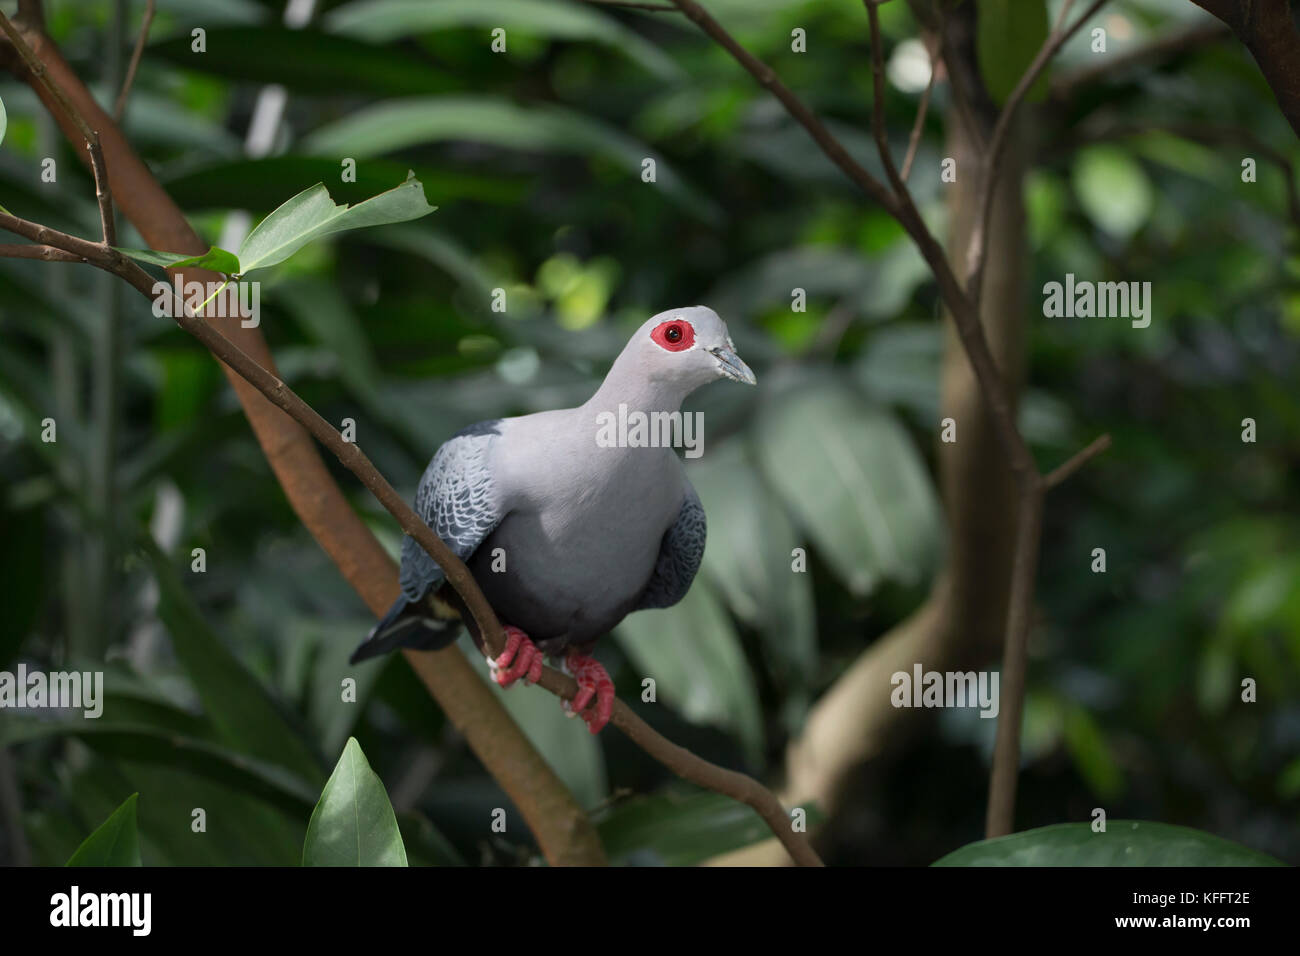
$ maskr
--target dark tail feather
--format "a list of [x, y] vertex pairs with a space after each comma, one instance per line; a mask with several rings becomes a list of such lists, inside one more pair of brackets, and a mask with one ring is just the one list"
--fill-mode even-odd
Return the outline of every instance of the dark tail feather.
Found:
[[454, 620], [441, 620], [431, 617], [421, 605], [408, 602], [405, 597], [399, 597], [382, 619], [371, 630], [348, 660], [352, 664], [388, 653], [401, 647], [424, 650], [439, 649], [448, 645], [454, 640], [460, 624]]

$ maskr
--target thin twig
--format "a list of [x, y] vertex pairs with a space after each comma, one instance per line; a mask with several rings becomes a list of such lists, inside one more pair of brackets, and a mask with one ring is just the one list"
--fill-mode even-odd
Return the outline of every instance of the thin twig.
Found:
[[1084, 448], [1077, 452], [1069, 459], [1047, 474], [1044, 478], [1044, 486], [1049, 490], [1060, 485], [1075, 473], [1085, 464], [1094, 457], [1110, 448], [1112, 443], [1111, 436], [1107, 433], [1100, 436]]
[[909, 139], [908, 147], [900, 173], [901, 181], [906, 182], [915, 158], [937, 74], [937, 49], [928, 51], [930, 69], [930, 76], [919, 102], [916, 116]]
[[[455, 556], [377, 470], [355, 442], [345, 441], [340, 433], [280, 379], [265, 369], [177, 298], [173, 300], [174, 320], [222, 361], [303, 426], [347, 467], [444, 571], [447, 579], [466, 604], [491, 654], [499, 656], [505, 645], [499, 621], [467, 567]], [[750, 777], [709, 763], [654, 731], [619, 699], [615, 701], [612, 720], [631, 740], [673, 772], [695, 784], [744, 802], [757, 811], [798, 864], [819, 866], [821, 862], [802, 833], [795, 832], [789, 818], [773, 793]], [[156, 281], [130, 259], [112, 249], [0, 212], [0, 227], [36, 242], [57, 247], [123, 279], [152, 302]], [[576, 682], [568, 675], [546, 666], [538, 685], [568, 701], [579, 691]]]
[[125, 77], [114, 108], [113, 115], [115, 121], [120, 123], [140, 63], [152, 21], [154, 17], [156, 0], [146, 0], [146, 5], [139, 33], [132, 54]]
[[89, 154], [101, 223], [102, 238], [105, 245], [111, 246], [116, 244], [116, 235], [111, 196], [99, 136], [88, 124], [57, 84], [52, 82], [44, 65], [23, 38], [21, 34], [4, 14], [0, 12], [0, 27], [18, 52], [34, 76], [49, 93], [82, 134]]
[[740, 45], [705, 9], [693, 0], [673, 0], [674, 4], [709, 36], [729, 53], [768, 90], [780, 101], [790, 115], [805, 128], [814, 141], [838, 168], [884, 209], [897, 216], [897, 202], [886, 187], [868, 171], [853, 159], [840, 142], [832, 135], [819, 118], [789, 90], [773, 70]]
[[1005, 102], [995, 124], [988, 151], [981, 161], [980, 198], [975, 226], [968, 248], [967, 290], [977, 312], [981, 300], [982, 282], [993, 196], [1012, 120], [1020, 103], [1057, 51], [1108, 0], [1097, 0], [1068, 28], [1062, 27], [1073, 0], [1066, 0], [1059, 13], [1055, 27]]
[[1052, 78], [1050, 95], [1053, 100], [1068, 100], [1080, 89], [1101, 81], [1112, 81], [1125, 75], [1130, 67], [1169, 60], [1231, 38], [1232, 31], [1222, 22], [1211, 20], [1179, 31], [1160, 36], [1144, 44], [1120, 53], [1099, 58], [1095, 64]]
[[0, 258], [30, 259], [57, 262], [69, 262], [80, 263], [85, 262], [84, 258], [49, 245], [23, 244], [0, 244]]
[[[1017, 483], [1019, 499], [1011, 594], [1004, 648], [1004, 685], [1008, 704], [1000, 718], [990, 788], [988, 836], [1010, 832], [1019, 759], [1019, 739], [1030, 616], [1038, 560], [1045, 481], [1019, 431], [1005, 381], [997, 369], [980, 321], [978, 303], [956, 278], [948, 258], [920, 216], [906, 186], [894, 168], [883, 129], [883, 59], [875, 0], [864, 0], [872, 31], [873, 72], [876, 89], [872, 128], [893, 193], [852, 159], [816, 116], [780, 80], [773, 71], [737, 43], [695, 0], [672, 0], [699, 27], [725, 49], [766, 88], [774, 94], [834, 163], [904, 227], [934, 274], [943, 302], [948, 308], [969, 361], [986, 408]], [[1018, 87], [1021, 98], [1034, 77], [1026, 73]], [[1041, 50], [1036, 70], [1048, 57]], [[1105, 0], [1098, 0], [1083, 20]]]

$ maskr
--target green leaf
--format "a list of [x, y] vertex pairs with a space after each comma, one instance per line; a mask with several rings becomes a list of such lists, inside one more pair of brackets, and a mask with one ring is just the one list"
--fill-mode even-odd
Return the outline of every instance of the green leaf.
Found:
[[314, 810], [308, 827], [303, 853], [303, 866], [407, 866], [407, 857], [395, 815], [382, 782], [371, 768], [355, 738], [350, 738]]
[[[605, 157], [639, 180], [643, 159], [656, 155], [648, 146], [613, 127], [560, 107], [543, 104], [520, 106], [497, 97], [464, 95], [410, 98], [385, 102], [349, 113], [346, 117], [318, 129], [303, 140], [302, 148], [312, 154], [366, 158], [434, 142], [462, 140], [487, 144], [507, 149]], [[687, 185], [661, 158], [657, 162], [657, 185], [683, 208], [704, 219], [714, 219], [721, 215], [715, 202]]]
[[1091, 220], [1100, 228], [1121, 238], [1128, 238], [1144, 225], [1154, 209], [1154, 193], [1150, 181], [1141, 164], [1123, 149], [1109, 146], [1095, 146], [1081, 150], [1075, 158], [1072, 178], [1074, 189], [1081, 205]]
[[146, 56], [167, 60], [187, 71], [198, 71], [244, 83], [276, 83], [303, 95], [334, 97], [341, 91], [377, 93], [383, 95], [413, 95], [455, 88], [456, 81], [448, 74], [429, 65], [426, 60], [410, 52], [308, 28], [290, 29], [264, 23], [253, 26], [206, 27], [206, 53], [196, 57], [191, 49], [192, 37], [186, 32], [150, 45]]
[[687, 474], [697, 491], [709, 520], [709, 534], [701, 571], [721, 590], [735, 616], [763, 636], [765, 649], [782, 672], [790, 671], [797, 682], [810, 678], [817, 663], [815, 616], [810, 575], [792, 571], [793, 552], [801, 543], [783, 504], [760, 478], [738, 442], [731, 442], [687, 467]]
[[107, 715], [121, 708], [117, 701], [108, 697], [105, 702], [106, 715], [96, 720], [87, 720], [79, 715], [64, 720], [9, 716], [0, 724], [0, 745], [63, 737], [76, 737], [93, 750], [112, 757], [183, 769], [203, 778], [213, 780], [258, 797], [291, 814], [305, 814], [315, 799], [315, 791], [304, 784], [300, 778], [281, 768], [173, 729], [170, 721], [142, 716], [127, 720], [116, 720]]
[[475, 0], [473, 4], [431, 3], [426, 0], [358, 0], [331, 11], [325, 22], [330, 30], [355, 36], [374, 42], [386, 42], [418, 34], [459, 28], [508, 26], [510, 32], [545, 36], [560, 40], [585, 40], [604, 44], [624, 54], [660, 78], [670, 80], [679, 78], [683, 73], [672, 58], [612, 17], [594, 9], [553, 0]]
[[115, 250], [136, 260], [169, 268], [183, 268], [192, 267], [206, 269], [228, 275], [236, 275], [240, 273], [240, 260], [235, 254], [213, 245], [205, 254], [191, 255], [116, 247]]
[[[976, 45], [980, 71], [986, 88], [996, 103], [1003, 104], [1022, 77], [1041, 48], [1049, 33], [1049, 19], [1045, 0], [981, 0], [978, 7]], [[1049, 69], [1044, 69], [1027, 92], [1025, 100], [1036, 103], [1046, 96]]]
[[1282, 866], [1281, 862], [1267, 855], [1204, 832], [1184, 827], [1147, 821], [1111, 820], [1105, 833], [1094, 833], [1089, 823], [1069, 823], [1053, 825], [967, 845], [934, 862], [934, 866]]
[[282, 262], [312, 240], [351, 229], [407, 221], [427, 215], [436, 209], [426, 202], [422, 184], [411, 173], [402, 185], [352, 206], [336, 205], [321, 182], [291, 198], [275, 210], [250, 232], [242, 244], [239, 255], [244, 274]]
[[285, 307], [295, 318], [311, 340], [318, 342], [336, 357], [342, 379], [357, 396], [367, 401], [368, 407], [382, 414], [383, 409], [378, 397], [381, 373], [362, 324], [336, 283], [320, 278], [303, 276], [288, 280], [277, 287]]
[[291, 727], [258, 679], [230, 652], [206, 622], [185, 589], [172, 562], [146, 537], [141, 543], [152, 564], [160, 590], [159, 615], [168, 629], [176, 656], [189, 675], [222, 742], [251, 756], [283, 767], [313, 784], [321, 777], [319, 762], [301, 735]]
[[846, 586], [856, 595], [867, 596], [883, 578], [915, 584], [933, 566], [939, 542], [939, 508], [932, 482], [910, 438], [889, 411], [870, 405], [836, 380], [820, 382], [804, 379], [768, 401], [759, 418], [757, 452], [765, 476]]
[[136, 813], [137, 793], [131, 795], [111, 816], [86, 839], [68, 861], [66, 865], [76, 867], [125, 867], [142, 865], [139, 846]]
[[1110, 746], [1102, 729], [1083, 707], [1071, 706], [1066, 710], [1063, 729], [1065, 742], [1077, 768], [1094, 793], [1103, 800], [1115, 799], [1124, 789], [1125, 783], [1123, 770], [1115, 759]]
[[753, 678], [731, 622], [707, 582], [697, 578], [684, 599], [672, 608], [641, 611], [627, 617], [614, 632], [615, 638], [643, 677], [655, 678], [658, 699], [667, 702], [693, 722], [715, 725], [737, 733], [749, 757], [757, 761], [761, 753], [763, 737], [762, 719]]
[[[255, 159], [243, 158], [186, 166], [160, 179], [168, 194], [187, 212], [214, 209], [246, 209], [259, 214], [266, 214], [281, 204], [284, 198], [300, 189], [303, 182], [337, 181], [341, 168], [339, 158], [287, 155]], [[429, 194], [444, 200], [469, 199], [486, 202], [512, 204], [524, 199], [527, 184], [518, 177], [458, 171], [426, 164], [410, 164]], [[359, 202], [384, 190], [405, 176], [409, 164], [372, 157], [356, 167], [356, 182], [339, 183], [331, 187], [337, 201]]]

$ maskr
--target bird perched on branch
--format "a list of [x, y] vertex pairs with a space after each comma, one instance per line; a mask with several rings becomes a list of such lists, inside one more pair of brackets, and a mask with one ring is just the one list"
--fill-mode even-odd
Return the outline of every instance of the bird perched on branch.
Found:
[[[579, 713], [595, 734], [609, 721], [615, 690], [606, 670], [590, 655], [593, 644], [632, 611], [672, 606], [685, 595], [699, 567], [705, 545], [706, 517], [681, 463], [668, 443], [610, 439], [612, 421], [669, 421], [686, 397], [699, 387], [720, 377], [754, 385], [755, 376], [737, 354], [724, 322], [711, 309], [697, 306], [660, 313], [641, 326], [622, 350], [597, 392], [583, 406], [479, 423], [460, 431], [438, 449], [417, 487], [414, 510], [467, 566], [505, 627], [507, 643], [502, 654], [487, 661], [499, 686], [539, 680], [544, 656], [558, 656], [580, 687], [569, 713]], [[404, 536], [401, 552], [401, 595], [352, 655], [353, 663], [400, 648], [437, 649], [452, 643], [463, 620], [482, 651], [482, 639], [441, 569], [412, 537]]]

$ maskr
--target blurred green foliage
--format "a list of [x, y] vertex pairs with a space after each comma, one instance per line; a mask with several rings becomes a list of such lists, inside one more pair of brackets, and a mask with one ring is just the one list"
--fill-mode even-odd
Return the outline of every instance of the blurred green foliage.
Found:
[[[362, 201], [416, 173], [437, 213], [417, 222], [335, 236], [265, 273], [262, 324], [284, 379], [333, 423], [354, 418], [359, 442], [386, 477], [409, 494], [435, 447], [465, 423], [582, 402], [633, 329], [654, 311], [700, 301], [718, 310], [762, 383], [756, 391], [710, 387], [691, 399], [708, 424], [704, 458], [687, 466], [711, 519], [703, 574], [680, 607], [632, 616], [600, 650], [625, 698], [656, 727], [710, 760], [775, 774], [810, 705], [870, 643], [918, 604], [942, 560], [945, 530], [934, 477], [942, 330], [929, 273], [898, 227], [858, 195], [775, 102], [683, 18], [535, 0], [328, 1], [307, 30], [281, 28], [281, 3], [161, 3], [123, 126], [128, 138], [213, 245], [240, 209], [256, 220], [302, 189], [323, 180], [336, 202]], [[1055, 464], [1102, 430], [1116, 446], [1052, 495], [1047, 512], [1019, 807], [1022, 826], [1088, 819], [1091, 809], [1198, 827], [1300, 861], [1300, 523], [1295, 508], [1300, 442], [1300, 274], [1279, 171], [1259, 158], [1258, 183], [1241, 182], [1242, 145], [1196, 146], [1161, 131], [1170, 122], [1244, 127], [1297, 161], [1295, 142], [1245, 51], [1224, 42], [1166, 68], [1111, 76], [1034, 115], [1038, 163], [1027, 181], [1029, 344], [1021, 423], [1041, 463]], [[103, 719], [0, 713], [0, 743], [10, 746], [33, 860], [60, 864], [130, 793], [139, 792], [139, 852], [151, 863], [297, 864], [327, 771], [354, 737], [386, 785], [411, 863], [520, 863], [537, 852], [520, 826], [492, 835], [490, 811], [508, 805], [401, 659], [351, 669], [345, 658], [372, 620], [290, 511], [221, 374], [187, 335], [82, 269], [0, 258], [0, 664], [108, 670]], [[612, 860], [691, 863], [764, 836], [748, 809], [671, 787], [664, 770], [612, 732], [593, 740], [546, 695], [522, 690], [503, 698], [532, 740], [597, 817]], [[948, 713], [934, 731], [860, 780], [865, 793], [826, 836], [829, 861], [927, 863], [980, 836], [992, 725], [970, 713]], [[859, 7], [808, 2], [712, 0], [709, 9], [821, 112], [855, 157], [873, 171], [866, 22]], [[0, 156], [0, 200], [16, 214], [89, 235], [97, 228], [91, 181], [27, 88], [2, 81], [10, 128]], [[1141, 331], [1121, 320], [1041, 318], [1037, 290], [1065, 274], [1154, 284], [1155, 320]], [[105, 102], [117, 89], [103, 62], [107, 0], [49, 2], [49, 31]], [[1115, 0], [1106, 16], [1114, 54], [1198, 15], [1184, 0]], [[941, 228], [944, 84], [937, 87], [910, 183], [923, 214]], [[268, 156], [245, 157], [242, 144], [265, 83], [287, 90], [285, 121]], [[330, 463], [355, 506], [395, 554], [398, 528], [344, 470]], [[900, 157], [920, 93], [890, 88], [886, 119]], [[903, 2], [880, 8], [887, 50], [918, 32]], [[1061, 51], [1057, 72], [1092, 64], [1085, 36]], [[119, 309], [120, 340], [105, 348], [103, 316]], [[1239, 704], [1241, 677], [1258, 680], [1259, 703]], [[656, 677], [659, 704], [638, 702], [642, 677]], [[489, 30], [509, 25], [507, 51], [491, 52]], [[189, 830], [194, 807], [207, 810], [208, 839]], [[1107, 549], [1107, 573], [1089, 572], [1092, 548]], [[807, 30], [808, 54], [791, 52], [792, 28]], [[57, 420], [57, 444], [39, 441], [44, 418]], [[57, 159], [57, 182], [40, 181], [43, 157]], [[340, 703], [343, 679], [356, 679], [357, 703]], [[339, 181], [344, 156], [356, 159], [356, 182]], [[206, 29], [206, 53], [191, 53], [191, 30]], [[791, 311], [791, 289], [807, 290], [807, 312]], [[505, 289], [507, 312], [491, 311], [492, 289]], [[641, 181], [642, 159], [656, 160], [656, 182]], [[1257, 442], [1241, 442], [1246, 417], [1257, 421]], [[146, 245], [124, 222], [121, 244]], [[800, 548], [809, 572], [789, 573]]]

